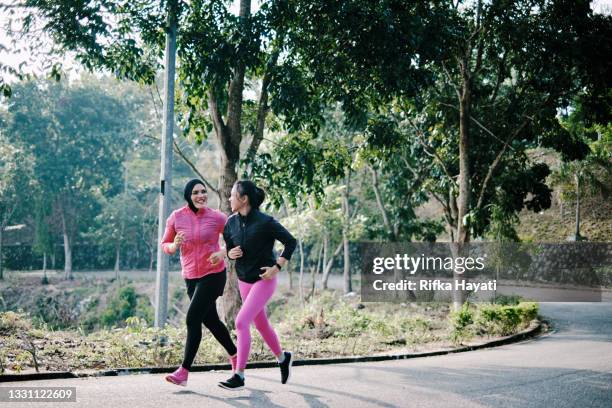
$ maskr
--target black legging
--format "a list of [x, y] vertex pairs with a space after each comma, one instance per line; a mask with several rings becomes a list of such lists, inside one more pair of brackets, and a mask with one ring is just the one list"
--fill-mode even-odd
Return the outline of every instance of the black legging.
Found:
[[237, 350], [224, 323], [219, 318], [216, 307], [216, 299], [223, 294], [224, 287], [226, 282], [226, 271], [210, 274], [201, 278], [193, 279], [185, 279], [187, 289], [187, 293], [191, 301], [186, 315], [187, 335], [184, 358], [182, 365], [185, 369], [190, 369], [200, 344], [202, 333], [202, 323], [206, 326], [217, 340], [225, 349], [230, 356], [236, 354]]

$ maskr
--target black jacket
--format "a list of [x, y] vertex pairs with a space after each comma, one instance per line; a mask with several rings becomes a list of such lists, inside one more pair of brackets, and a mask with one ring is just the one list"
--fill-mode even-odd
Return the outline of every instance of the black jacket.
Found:
[[244, 256], [236, 259], [236, 270], [239, 279], [250, 284], [262, 279], [258, 276], [263, 273], [261, 267], [273, 266], [276, 262], [276, 257], [273, 250], [275, 240], [279, 241], [285, 246], [280, 256], [289, 260], [297, 244], [296, 239], [274, 218], [256, 209], [252, 209], [245, 218], [238, 213], [229, 217], [224, 229], [223, 235], [226, 243], [227, 251], [237, 246], [241, 247]]

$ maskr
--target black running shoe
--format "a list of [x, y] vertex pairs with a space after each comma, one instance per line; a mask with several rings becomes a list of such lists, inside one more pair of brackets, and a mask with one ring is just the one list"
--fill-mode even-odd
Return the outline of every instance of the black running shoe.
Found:
[[230, 390], [240, 390], [244, 388], [245, 383], [244, 379], [239, 376], [238, 374], [234, 374], [232, 377], [225, 381], [217, 383], [222, 388]]
[[284, 354], [285, 358], [283, 362], [279, 364], [281, 372], [281, 380], [282, 384], [286, 384], [290, 377], [292, 364], [293, 363], [292, 354], [293, 353], [289, 352], [285, 351]]

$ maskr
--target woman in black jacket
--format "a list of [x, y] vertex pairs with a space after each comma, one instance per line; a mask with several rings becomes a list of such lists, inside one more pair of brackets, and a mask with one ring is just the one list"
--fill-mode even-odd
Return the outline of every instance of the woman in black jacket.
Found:
[[[233, 214], [226, 223], [223, 234], [230, 259], [236, 260], [236, 269], [239, 281], [239, 288], [243, 304], [236, 318], [237, 345], [238, 349], [237, 366], [235, 374], [226, 381], [219, 383], [221, 387], [232, 390], [244, 388], [244, 372], [250, 351], [250, 324], [253, 322], [266, 343], [277, 358], [281, 371], [281, 381], [284, 385], [289, 380], [292, 363], [292, 353], [282, 350], [278, 337], [267, 318], [266, 305], [274, 293], [277, 285], [276, 275], [290, 258], [296, 246], [296, 239], [274, 218], [258, 210], [265, 197], [265, 192], [250, 181], [244, 180], [236, 182], [232, 189], [230, 203]], [[284, 250], [277, 259], [273, 252], [273, 247], [276, 239], [284, 245]]]

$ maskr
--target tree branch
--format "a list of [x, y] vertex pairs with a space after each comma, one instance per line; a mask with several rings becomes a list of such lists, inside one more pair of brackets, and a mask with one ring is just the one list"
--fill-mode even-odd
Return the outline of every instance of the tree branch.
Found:
[[263, 139], [265, 125], [265, 121], [270, 108], [268, 105], [268, 88], [270, 83], [271, 71], [276, 64], [280, 50], [275, 50], [272, 55], [267, 65], [262, 81], [261, 91], [258, 103], [257, 117], [256, 122], [256, 128], [250, 145], [247, 151], [246, 158], [248, 162], [252, 162]]
[[435, 149], [433, 149], [425, 143], [425, 142], [422, 138], [422, 133], [414, 123], [410, 119], [409, 122], [414, 129], [417, 136], [417, 140], [421, 145], [424, 149], [426, 153], [437, 160], [441, 167], [443, 171], [452, 183], [457, 186], [455, 179], [451, 175], [446, 166], [438, 154]]
[[486, 189], [492, 178], [494, 172], [497, 168], [500, 162], [502, 157], [510, 143], [527, 124], [529, 120], [527, 118], [516, 131], [509, 135], [504, 144], [502, 148], [499, 152], [491, 165], [490, 165], [486, 176], [481, 187], [477, 204], [475, 209], [480, 209], [484, 200], [484, 196]]
[[[481, 187], [477, 204], [476, 209], [480, 209], [484, 201], [484, 195], [489, 183], [492, 179], [493, 173], [497, 168], [501, 161], [503, 155], [508, 147], [510, 142], [520, 133], [529, 122], [533, 120], [532, 116], [528, 115], [524, 115], [525, 119], [517, 129], [512, 133], [508, 137], [505, 142], [503, 147], [497, 155], [492, 164], [490, 165], [486, 176]], [[552, 99], [552, 95], [550, 95], [535, 109], [534, 113], [549, 103]]]
[[[502, 140], [475, 118], [474, 117], [470, 115], [470, 119], [480, 128], [491, 136], [498, 141], [502, 143], [506, 142]], [[459, 109], [455, 106], [447, 103], [441, 102], [440, 105], [446, 106], [456, 110], [459, 111]], [[511, 147], [510, 146], [511, 150], [515, 150]]]
[[221, 114], [219, 110], [217, 100], [214, 94], [212, 89], [209, 89], [208, 94], [208, 104], [209, 110], [213, 124], [215, 128], [216, 134], [220, 137], [224, 133], [226, 126], [224, 122]]
[[[180, 148], [175, 140], [173, 140], [173, 151], [178, 154], [181, 158], [194, 172], [206, 185], [208, 188], [220, 197], [220, 194], [217, 188], [214, 187], [203, 175], [191, 161], [184, 153]], [[161, 140], [154, 136], [147, 134], [143, 134], [142, 136], [152, 140], [159, 141]]]
[[451, 77], [450, 73], [446, 67], [446, 66], [443, 60], [442, 63], [442, 67], [445, 74], [449, 82], [449, 83], [455, 91], [459, 99], [461, 98], [461, 94], [459, 88], [454, 82]]
[[397, 239], [396, 232], [395, 234], [395, 229], [391, 226], [386, 208], [385, 208], [379, 188], [378, 181], [378, 175], [376, 170], [371, 166], [367, 166], [372, 175], [372, 183], [376, 199], [377, 204], [382, 215], [384, 224], [392, 236], [394, 241]]

